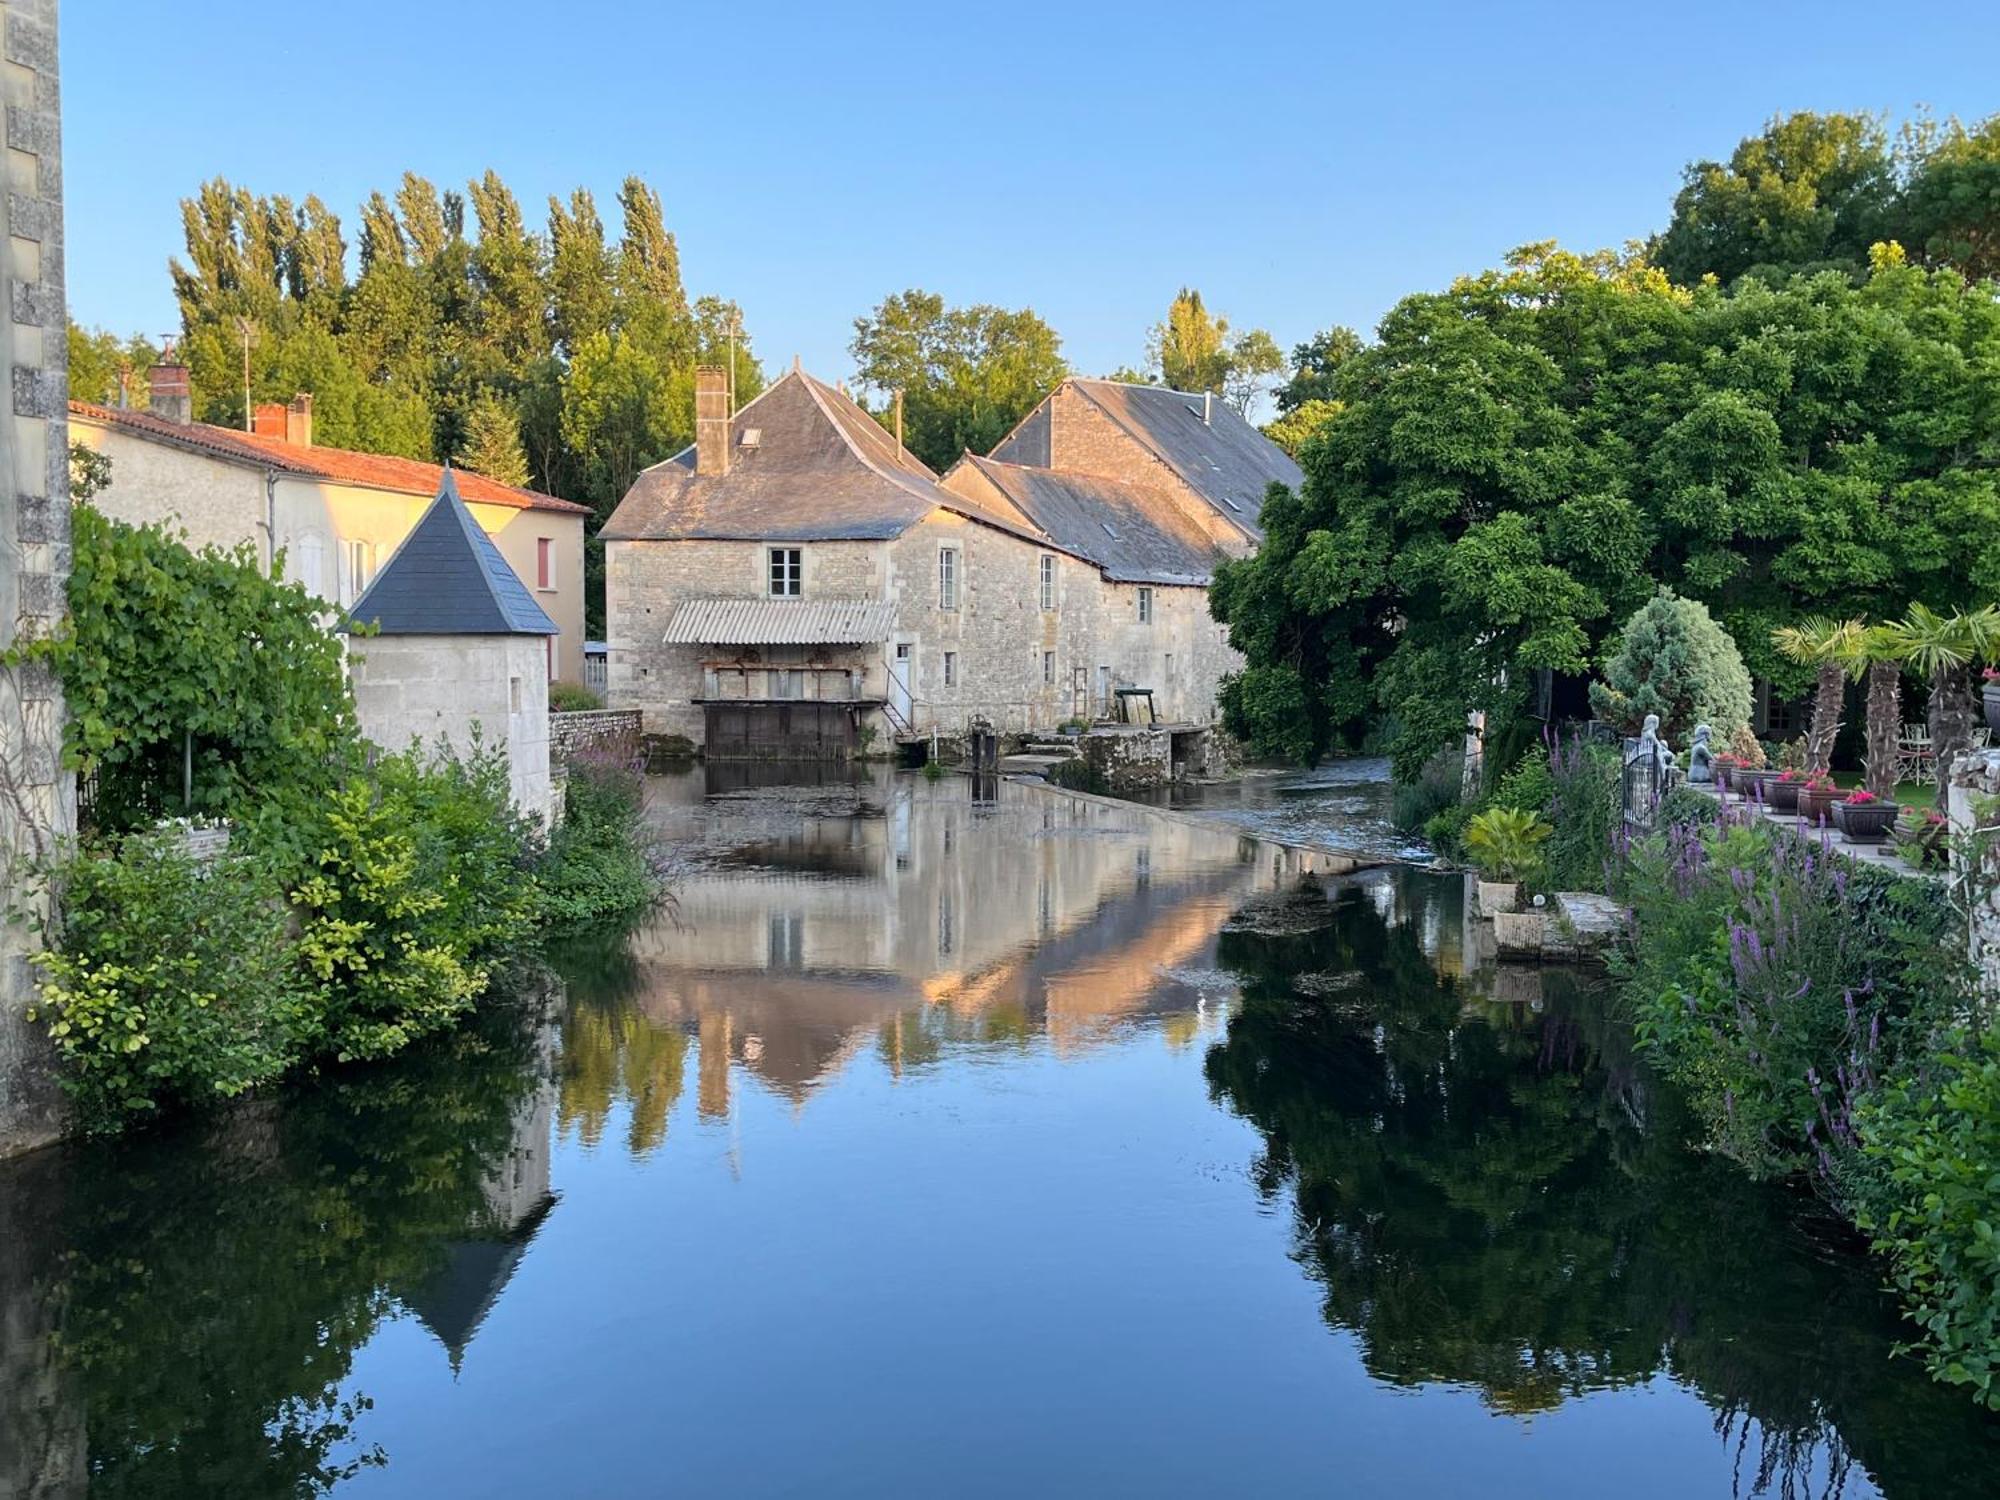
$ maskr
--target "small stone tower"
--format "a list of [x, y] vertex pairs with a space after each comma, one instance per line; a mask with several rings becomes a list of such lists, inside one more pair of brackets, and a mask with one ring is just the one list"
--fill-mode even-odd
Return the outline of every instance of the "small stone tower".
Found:
[[551, 640], [558, 632], [463, 502], [448, 468], [433, 503], [352, 608], [352, 620], [377, 627], [376, 635], [349, 637], [350, 672], [360, 727], [365, 737], [388, 750], [401, 751], [415, 741], [430, 749], [441, 737], [462, 754], [477, 735], [484, 746], [503, 748], [509, 760], [512, 797], [518, 809], [550, 822], [552, 809], [547, 696]]

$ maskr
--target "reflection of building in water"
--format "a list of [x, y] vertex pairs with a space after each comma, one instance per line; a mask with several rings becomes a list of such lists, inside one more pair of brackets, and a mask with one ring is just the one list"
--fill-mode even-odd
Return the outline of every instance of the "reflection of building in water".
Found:
[[783, 817], [757, 803], [733, 804], [748, 833], [714, 863], [678, 881], [673, 913], [635, 937], [631, 949], [643, 973], [636, 1005], [654, 1025], [699, 1036], [698, 1108], [707, 1119], [727, 1116], [731, 1069], [741, 1067], [795, 1103], [879, 1037], [894, 1068], [908, 1058], [904, 1014], [935, 1010], [957, 1031], [1045, 1029], [1059, 1053], [1086, 1045], [1119, 1019], [1144, 1010], [1193, 1010], [1199, 996], [1166, 973], [1199, 962], [1236, 903], [1250, 888], [1290, 883], [1326, 859], [1247, 840], [1233, 830], [1009, 785], [994, 800], [973, 797], [957, 779], [938, 785], [883, 779], [862, 816]]
[[468, 1345], [512, 1277], [518, 1263], [556, 1201], [550, 1178], [552, 1126], [557, 1094], [554, 1063], [558, 1027], [553, 1008], [536, 1023], [534, 1061], [539, 1085], [526, 1093], [515, 1107], [510, 1147], [490, 1168], [483, 1186], [481, 1210], [462, 1236], [443, 1242], [436, 1269], [418, 1285], [401, 1293], [400, 1299], [444, 1345], [454, 1371], [460, 1368]]
[[61, 1278], [58, 1260], [60, 1206], [68, 1163], [51, 1150], [0, 1167], [0, 1201], [9, 1211], [0, 1217], [0, 1496], [34, 1500], [82, 1500], [88, 1489], [87, 1448], [82, 1399], [73, 1376], [59, 1356], [56, 1334], [61, 1324]]

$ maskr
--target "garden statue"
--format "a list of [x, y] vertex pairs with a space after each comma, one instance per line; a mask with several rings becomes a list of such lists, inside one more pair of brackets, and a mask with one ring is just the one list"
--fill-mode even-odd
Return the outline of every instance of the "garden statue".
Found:
[[1713, 756], [1710, 746], [1712, 731], [1711, 725], [1704, 723], [1696, 726], [1688, 753], [1687, 781], [1693, 784], [1710, 784], [1714, 781]]
[[1644, 721], [1641, 733], [1636, 742], [1627, 740], [1626, 764], [1631, 765], [1635, 761], [1656, 759], [1661, 769], [1670, 769], [1676, 765], [1677, 757], [1658, 736], [1659, 716], [1655, 714], [1648, 714]]

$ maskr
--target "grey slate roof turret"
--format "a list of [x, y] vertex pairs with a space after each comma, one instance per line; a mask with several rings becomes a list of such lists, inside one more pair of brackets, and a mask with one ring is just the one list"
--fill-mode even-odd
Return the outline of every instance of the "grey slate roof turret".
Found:
[[559, 631], [461, 500], [452, 470], [446, 466], [436, 498], [349, 612], [352, 622], [375, 625], [383, 635], [426, 634], [467, 635], [500, 634], [557, 635]]

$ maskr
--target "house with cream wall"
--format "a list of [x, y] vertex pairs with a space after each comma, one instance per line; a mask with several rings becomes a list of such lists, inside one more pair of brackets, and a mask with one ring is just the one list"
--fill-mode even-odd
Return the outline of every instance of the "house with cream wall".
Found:
[[[1071, 718], [1110, 717], [1120, 688], [1147, 688], [1162, 721], [1205, 724], [1215, 716], [1218, 683], [1238, 662], [1206, 608], [1206, 586], [1217, 560], [1255, 545], [1254, 508], [1245, 520], [1143, 453], [1128, 465], [1151, 485], [968, 456], [941, 480], [845, 394], [795, 369], [740, 411], [731, 413], [721, 371], [698, 373], [696, 444], [641, 474], [605, 527], [609, 701], [642, 711], [648, 733], [683, 736], [713, 757], [846, 756], [874, 740], [960, 732], [980, 721], [1005, 732], [1046, 731]], [[1245, 496], [1261, 497], [1264, 482], [1237, 477]]]
[[[284, 552], [286, 576], [332, 604], [351, 607], [432, 503], [444, 472], [441, 466], [411, 459], [328, 448], [312, 442], [310, 396], [257, 408], [249, 433], [190, 420], [185, 367], [164, 364], [151, 371], [151, 399], [147, 410], [69, 402], [70, 435], [111, 459], [111, 481], [92, 501], [105, 515], [134, 524], [164, 523], [185, 532], [192, 547], [253, 545], [267, 567], [275, 550]], [[587, 507], [461, 471], [455, 475], [466, 506], [559, 630], [545, 647], [549, 678], [581, 684], [584, 670], [584, 525]]]

